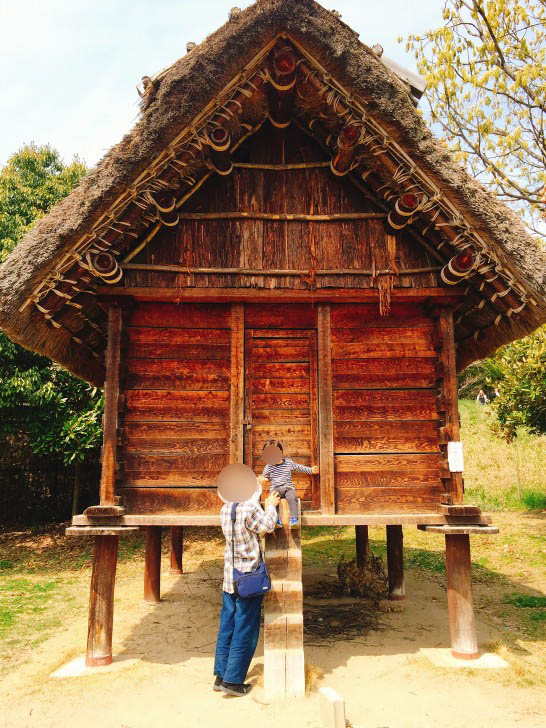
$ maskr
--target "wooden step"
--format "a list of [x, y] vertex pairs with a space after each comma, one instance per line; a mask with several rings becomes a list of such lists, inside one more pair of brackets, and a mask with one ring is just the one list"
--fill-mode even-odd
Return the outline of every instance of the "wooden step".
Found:
[[267, 535], [265, 557], [273, 588], [266, 596], [264, 602], [264, 691], [267, 699], [303, 695], [305, 691], [305, 680], [303, 638], [303, 604], [302, 581], [301, 528], [289, 529], [289, 510], [287, 501], [282, 498], [279, 509], [284, 526]]

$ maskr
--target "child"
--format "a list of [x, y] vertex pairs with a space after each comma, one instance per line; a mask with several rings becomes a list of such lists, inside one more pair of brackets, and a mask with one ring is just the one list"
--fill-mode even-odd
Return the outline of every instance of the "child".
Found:
[[[291, 458], [283, 457], [282, 453], [283, 451], [282, 443], [275, 440], [268, 440], [265, 444], [263, 450], [268, 447], [275, 446], [280, 450], [278, 463], [272, 464], [267, 464], [264, 468], [262, 474], [259, 479], [263, 486], [266, 479], [270, 480], [270, 492], [277, 492], [279, 496], [285, 498], [288, 502], [290, 510], [290, 519], [289, 524], [290, 528], [299, 526], [297, 500], [297, 495], [292, 480], [292, 471], [302, 472], [309, 474], [316, 474], [320, 471], [317, 465], [310, 467], [294, 462]], [[282, 528], [282, 522], [279, 514], [275, 525]]]

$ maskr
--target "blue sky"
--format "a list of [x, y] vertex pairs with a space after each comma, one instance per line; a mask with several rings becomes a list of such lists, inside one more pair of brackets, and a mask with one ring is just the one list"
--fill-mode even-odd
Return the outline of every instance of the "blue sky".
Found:
[[[0, 166], [4, 165], [8, 157], [25, 143], [52, 144], [67, 163], [77, 154], [87, 165], [93, 166], [136, 122], [138, 114], [138, 95], [135, 87], [143, 75], [152, 75], [184, 55], [187, 41], [200, 42], [226, 20], [231, 6], [246, 7], [253, 3], [240, 0], [98, 0], [15, 0], [0, 0], [0, 71], [2, 82], [0, 101]], [[442, 0], [329, 0], [324, 6], [340, 10], [343, 20], [359, 33], [362, 41], [369, 45], [381, 43], [385, 54], [415, 71], [415, 59], [396, 38], [438, 26], [441, 22]]]

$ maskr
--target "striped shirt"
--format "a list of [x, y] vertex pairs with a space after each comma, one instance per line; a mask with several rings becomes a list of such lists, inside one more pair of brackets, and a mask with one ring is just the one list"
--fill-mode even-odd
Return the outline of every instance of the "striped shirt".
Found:
[[[242, 572], [250, 572], [260, 564], [259, 535], [274, 531], [277, 514], [275, 506], [267, 505], [265, 513], [258, 502], [244, 501], [237, 506], [234, 527], [234, 546], [235, 568]], [[226, 540], [224, 559], [224, 568], [223, 591], [234, 594], [233, 577], [231, 502], [223, 505], [220, 512], [222, 530]]]
[[270, 491], [282, 486], [294, 487], [292, 480], [292, 471], [302, 472], [308, 474], [312, 474], [312, 468], [298, 463], [286, 456], [280, 464], [270, 465], [265, 465], [262, 475], [270, 480]]

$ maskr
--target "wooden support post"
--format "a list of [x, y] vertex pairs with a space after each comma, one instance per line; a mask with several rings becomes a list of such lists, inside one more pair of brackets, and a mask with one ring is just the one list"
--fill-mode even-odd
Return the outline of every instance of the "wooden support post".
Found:
[[288, 503], [284, 498], [279, 505], [279, 511], [284, 525], [266, 536], [266, 548], [265, 557], [273, 588], [265, 597], [264, 606], [264, 691], [267, 700], [278, 697], [305, 695], [305, 682], [303, 636], [301, 527], [290, 529], [288, 525], [289, 519]]
[[[243, 463], [243, 419], [245, 390], [244, 367], [245, 346], [244, 315], [244, 304], [233, 303], [231, 307], [231, 356], [230, 379], [230, 463]], [[251, 459], [247, 464], [252, 467]], [[249, 428], [248, 435], [252, 436]]]
[[183, 526], [173, 526], [171, 529], [171, 540], [170, 563], [170, 575], [183, 574]]
[[362, 567], [367, 563], [369, 556], [369, 547], [368, 526], [364, 525], [355, 525], [356, 549], [356, 562], [357, 566]]
[[[458, 404], [458, 394], [456, 372], [453, 318], [451, 310], [441, 307], [438, 324], [441, 341], [441, 348], [440, 355], [443, 366], [443, 392], [445, 405], [445, 426], [448, 439], [454, 441], [460, 441], [460, 434]], [[451, 500], [453, 504], [463, 504], [463, 483], [462, 472], [451, 472], [449, 480]]]
[[102, 468], [100, 488], [100, 505], [114, 505], [117, 436], [120, 360], [122, 317], [122, 307], [116, 303], [112, 303], [108, 309], [108, 339], [106, 357], [106, 377], [104, 391], [105, 400], [103, 442]]
[[99, 666], [112, 664], [113, 603], [119, 536], [98, 535], [94, 537], [94, 547], [88, 619], [88, 634], [86, 658], [85, 662], [87, 666]]
[[144, 600], [148, 602], [155, 603], [160, 602], [160, 580], [161, 558], [161, 542], [162, 530], [161, 526], [146, 526], [146, 539], [145, 562], [144, 585]]
[[470, 547], [469, 533], [464, 534], [446, 534], [446, 573], [449, 623], [451, 638], [451, 651], [453, 656], [462, 659], [475, 659], [479, 657], [472, 597]]
[[330, 305], [321, 303], [318, 307], [318, 382], [319, 404], [320, 478], [321, 510], [323, 514], [335, 514], [334, 468], [333, 451], [333, 419], [332, 386], [331, 337]]
[[387, 545], [387, 559], [388, 569], [389, 599], [394, 600], [400, 600], [405, 599], [404, 568], [403, 567], [403, 531], [401, 525], [386, 525]]

